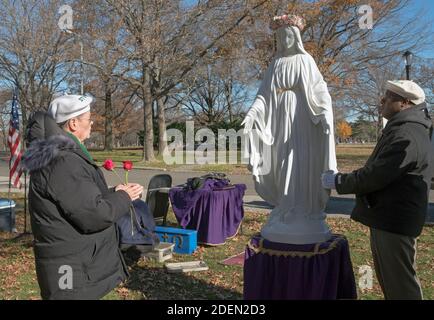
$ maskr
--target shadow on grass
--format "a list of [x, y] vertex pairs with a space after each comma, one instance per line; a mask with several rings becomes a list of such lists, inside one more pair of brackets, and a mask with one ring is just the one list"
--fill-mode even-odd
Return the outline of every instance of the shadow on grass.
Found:
[[[156, 263], [145, 266], [141, 265], [140, 260], [140, 251], [129, 250], [124, 256], [128, 266], [130, 267], [130, 276], [124, 287], [135, 292], [139, 292], [143, 299], [154, 300], [199, 300], [206, 299], [219, 300], [234, 299], [238, 300], [243, 298], [239, 292], [220, 286], [211, 284], [195, 276], [195, 273], [168, 273], [161, 265]], [[209, 273], [212, 271], [204, 271]]]

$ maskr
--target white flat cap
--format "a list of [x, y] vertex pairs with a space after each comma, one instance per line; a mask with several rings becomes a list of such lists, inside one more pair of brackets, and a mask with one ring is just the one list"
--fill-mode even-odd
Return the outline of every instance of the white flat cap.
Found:
[[414, 82], [409, 80], [395, 80], [391, 81], [387, 81], [386, 86], [386, 90], [390, 91], [400, 96], [409, 100], [416, 105], [420, 104], [425, 102], [425, 94], [422, 88]]
[[90, 111], [90, 105], [93, 101], [93, 97], [78, 95], [64, 95], [54, 99], [50, 104], [48, 111], [48, 114], [54, 119], [56, 123], [61, 123], [78, 116], [89, 111]]

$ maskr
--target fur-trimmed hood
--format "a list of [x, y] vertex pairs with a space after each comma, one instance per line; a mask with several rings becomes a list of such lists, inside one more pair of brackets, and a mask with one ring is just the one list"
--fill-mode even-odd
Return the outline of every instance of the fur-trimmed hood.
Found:
[[29, 147], [26, 151], [23, 157], [22, 161], [24, 169], [30, 172], [39, 170], [48, 166], [49, 166], [52, 161], [58, 157], [60, 151], [65, 150], [72, 150], [76, 149], [76, 143], [70, 138], [68, 136], [59, 134], [60, 135], [54, 135], [46, 139], [36, 140], [31, 143]]
[[60, 151], [77, 149], [77, 145], [55, 122], [53, 118], [44, 112], [37, 112], [31, 116], [25, 132], [25, 139], [28, 145], [25, 154], [23, 155], [22, 162], [23, 168], [29, 172], [37, 171], [50, 165], [51, 162], [58, 157]]

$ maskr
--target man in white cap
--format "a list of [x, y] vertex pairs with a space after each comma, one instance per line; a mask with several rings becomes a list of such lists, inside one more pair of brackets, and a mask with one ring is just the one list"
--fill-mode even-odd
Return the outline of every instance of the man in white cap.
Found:
[[347, 174], [323, 173], [322, 179], [323, 188], [336, 189], [339, 194], [356, 194], [356, 205], [352, 213], [351, 218], [369, 227], [372, 252], [376, 274], [386, 299], [410, 299], [418, 300], [423, 298], [421, 287], [416, 272], [416, 241], [422, 230], [426, 219], [432, 171], [432, 155], [430, 138], [432, 130], [432, 122], [428, 113], [423, 90], [411, 80], [387, 81], [385, 95], [381, 102], [380, 112], [388, 121], [383, 133], [374, 150], [364, 167]]
[[[92, 123], [90, 116], [90, 106], [93, 100], [90, 96], [70, 95], [63, 95], [53, 100], [49, 107], [48, 113], [55, 121], [55, 122], [82, 142], [90, 137], [91, 127]], [[77, 126], [73, 124], [78, 123], [80, 119], [88, 119], [81, 122], [81, 125]]]
[[26, 135], [27, 141], [32, 141], [23, 158], [24, 167], [30, 172], [29, 205], [33, 233], [35, 240], [34, 250], [37, 277], [43, 299], [100, 299], [128, 277], [127, 269], [120, 251], [115, 223], [121, 216], [128, 213], [132, 201], [138, 199], [143, 190], [142, 186], [136, 184], [120, 185], [112, 189], [108, 188], [102, 172], [93, 160], [83, 143], [90, 135], [92, 123], [90, 109], [92, 98], [86, 96], [66, 95], [54, 99], [51, 103], [47, 114], [38, 112], [29, 123]]

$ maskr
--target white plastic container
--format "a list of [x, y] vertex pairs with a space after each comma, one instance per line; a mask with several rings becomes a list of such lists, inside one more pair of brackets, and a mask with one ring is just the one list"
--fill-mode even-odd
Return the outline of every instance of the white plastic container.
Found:
[[12, 232], [16, 232], [15, 223], [15, 209], [16, 203], [12, 200], [10, 199], [0, 198], [0, 231]]

